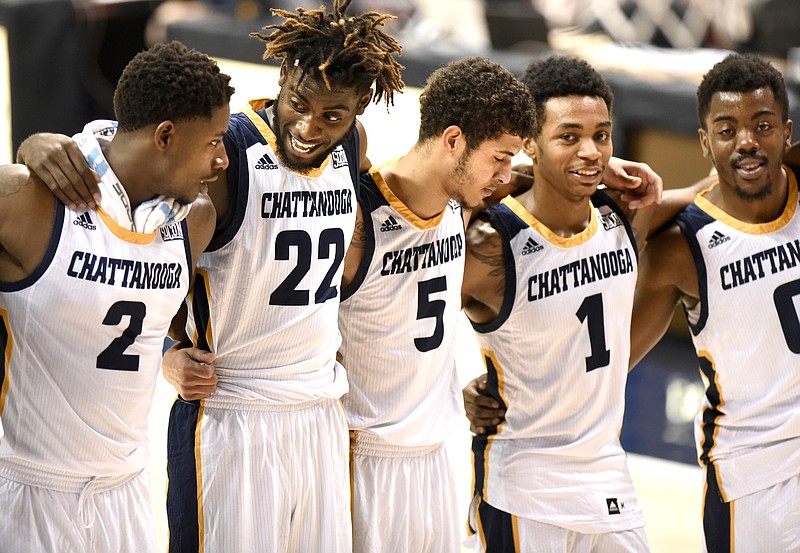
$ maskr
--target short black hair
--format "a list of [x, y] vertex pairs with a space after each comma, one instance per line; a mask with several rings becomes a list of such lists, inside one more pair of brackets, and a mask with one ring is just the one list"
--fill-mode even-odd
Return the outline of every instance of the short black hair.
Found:
[[783, 111], [782, 118], [785, 123], [788, 119], [789, 104], [785, 81], [781, 73], [769, 62], [758, 56], [732, 53], [716, 64], [705, 74], [697, 90], [697, 112], [701, 127], [705, 129], [705, 120], [709, 112], [711, 100], [715, 93], [724, 92], [732, 92], [745, 93], [764, 88], [771, 90], [775, 99]]
[[420, 97], [420, 121], [419, 142], [441, 134], [448, 126], [457, 125], [463, 131], [469, 149], [474, 149], [487, 140], [497, 138], [506, 133], [526, 138], [531, 136], [534, 120], [533, 102], [529, 91], [509, 70], [483, 57], [469, 57], [450, 63], [431, 74]]
[[230, 84], [230, 77], [221, 72], [215, 61], [198, 51], [189, 49], [177, 40], [166, 44], [160, 43], [136, 55], [126, 66], [118, 82], [114, 95], [114, 110], [120, 132], [130, 132], [167, 120], [177, 121], [201, 118], [210, 118], [214, 109], [227, 105], [234, 91]]
[[613, 92], [600, 73], [584, 60], [569, 56], [561, 56], [557, 55], [531, 62], [523, 74], [522, 80], [532, 94], [536, 113], [536, 122], [534, 128], [533, 137], [539, 137], [544, 121], [544, 106], [549, 99], [570, 96], [580, 96], [597, 97], [603, 99], [611, 116], [613, 105]]

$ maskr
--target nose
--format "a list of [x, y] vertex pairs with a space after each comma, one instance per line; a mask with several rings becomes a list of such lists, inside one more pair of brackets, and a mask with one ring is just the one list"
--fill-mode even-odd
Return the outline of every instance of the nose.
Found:
[[510, 182], [512, 167], [510, 158], [503, 162], [502, 166], [496, 174], [496, 179], [500, 185], [508, 184]]
[[229, 164], [229, 161], [226, 150], [223, 143], [221, 141], [217, 148], [219, 150], [215, 154], [214, 159], [212, 163], [212, 167], [216, 170], [226, 170]]
[[299, 138], [305, 141], [311, 142], [318, 138], [320, 134], [320, 128], [313, 114], [307, 114], [298, 120], [296, 130], [299, 136]]
[[600, 151], [595, 143], [591, 138], [586, 140], [582, 140], [578, 152], [578, 156], [583, 159], [595, 160], [600, 158]]
[[743, 129], [738, 133], [737, 150], [741, 152], [750, 152], [758, 150], [759, 146], [754, 132], [749, 129]]

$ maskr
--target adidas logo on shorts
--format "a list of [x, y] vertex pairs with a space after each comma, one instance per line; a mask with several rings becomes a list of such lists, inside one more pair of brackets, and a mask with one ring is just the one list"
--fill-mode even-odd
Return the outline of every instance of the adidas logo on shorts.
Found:
[[521, 252], [521, 255], [528, 255], [542, 250], [543, 246], [537, 243], [536, 241], [529, 237]]
[[730, 237], [725, 235], [718, 231], [715, 231], [709, 241], [708, 246], [709, 249], [716, 247], [730, 240]]
[[278, 169], [278, 165], [273, 162], [273, 161], [266, 152], [258, 161], [255, 165], [255, 169], [262, 170], [271, 170]]
[[93, 222], [88, 212], [84, 212], [84, 213], [77, 217], [73, 222], [74, 225], [82, 226], [84, 228], [88, 230], [96, 230], [96, 226]]
[[395, 221], [397, 220], [393, 216], [389, 216], [382, 224], [380, 227], [380, 232], [387, 232], [392, 231], [399, 230], [403, 227]]

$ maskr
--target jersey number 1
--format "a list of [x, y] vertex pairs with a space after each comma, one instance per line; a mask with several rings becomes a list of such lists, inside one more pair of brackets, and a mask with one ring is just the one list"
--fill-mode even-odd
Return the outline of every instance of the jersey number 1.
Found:
[[599, 368], [607, 366], [610, 362], [610, 352], [607, 348], [605, 336], [603, 303], [601, 294], [595, 294], [585, 298], [580, 307], [576, 313], [577, 318], [582, 322], [587, 321], [589, 334], [591, 351], [589, 356], [585, 358], [586, 364], [586, 373]]

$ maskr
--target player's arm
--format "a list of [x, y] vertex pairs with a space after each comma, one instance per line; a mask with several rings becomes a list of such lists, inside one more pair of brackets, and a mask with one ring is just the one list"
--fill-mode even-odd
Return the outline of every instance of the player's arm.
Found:
[[364, 223], [364, 215], [362, 210], [360, 204], [357, 204], [356, 215], [356, 221], [353, 236], [345, 255], [342, 282], [342, 289], [346, 288], [354, 279], [364, 256], [366, 249], [367, 240], [366, 227]]
[[[169, 337], [177, 342], [165, 352], [162, 363], [162, 372], [166, 380], [176, 389], [183, 399], [190, 401], [209, 397], [216, 390], [217, 380], [214, 363], [216, 357], [213, 353], [194, 347], [190, 338], [185, 332], [187, 309], [185, 301], [172, 321], [169, 331]], [[187, 218], [187, 223], [193, 265], [208, 245], [213, 235], [216, 224], [216, 212], [209, 196], [201, 195], [194, 202]], [[213, 183], [210, 189], [216, 186], [220, 183]], [[190, 283], [194, 280], [192, 275]]]
[[645, 163], [631, 161], [613, 157], [609, 161], [602, 180], [608, 188], [618, 190], [622, 201], [629, 205], [630, 209], [640, 209], [661, 202], [663, 190], [663, 179]]
[[[462, 306], [469, 319], [478, 323], [485, 323], [495, 318], [499, 313], [503, 303], [505, 288], [505, 262], [501, 238], [485, 217], [477, 216], [466, 230], [467, 243], [464, 276], [462, 287]], [[488, 427], [495, 426], [501, 422], [505, 414], [497, 401], [485, 394], [486, 390], [486, 376], [482, 375], [472, 381], [462, 390], [466, 415], [470, 423], [470, 429], [477, 434], [484, 434]]]
[[0, 166], [0, 280], [8, 282], [20, 280], [30, 275], [42, 260], [48, 247], [55, 210], [55, 201], [45, 185], [31, 173], [26, 166], [18, 164]]
[[17, 162], [27, 165], [47, 186], [56, 197], [71, 208], [82, 207], [94, 207], [100, 199], [100, 193], [98, 185], [99, 177], [89, 166], [77, 145], [70, 137], [61, 134], [39, 133], [30, 136], [23, 141], [17, 152]]
[[635, 366], [666, 333], [677, 305], [681, 301], [690, 308], [696, 304], [699, 294], [697, 274], [691, 252], [684, 236], [676, 225], [672, 225], [652, 238], [640, 258], [631, 327], [631, 348], [630, 367]]

